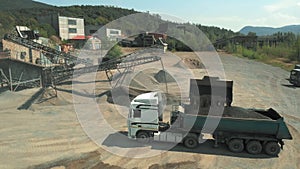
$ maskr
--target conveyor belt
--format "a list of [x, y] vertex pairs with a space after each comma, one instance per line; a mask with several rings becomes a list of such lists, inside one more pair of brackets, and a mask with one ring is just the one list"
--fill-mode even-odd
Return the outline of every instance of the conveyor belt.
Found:
[[16, 36], [12, 34], [6, 34], [4, 38], [6, 40], [22, 45], [29, 48], [34, 49], [41, 51], [44, 51], [42, 52], [46, 54], [45, 55], [52, 63], [57, 64], [59, 63], [59, 59], [62, 58], [66, 61], [65, 62], [69, 64], [70, 65], [75, 65], [77, 62], [77, 64], [82, 63], [86, 64], [88, 62], [84, 59], [80, 59], [76, 57], [71, 55], [64, 52], [59, 51], [55, 49], [49, 47], [38, 43], [32, 40], [30, 40]]
[[161, 59], [159, 56], [144, 56], [140, 57], [136, 56], [134, 57], [123, 57], [116, 59], [110, 60], [102, 63], [98, 65], [91, 66], [80, 68], [59, 69], [54, 69], [52, 73], [52, 77], [55, 84], [57, 84], [63, 81], [73, 77], [79, 76], [83, 74], [98, 71], [109, 71], [115, 69], [125, 69], [133, 67], [140, 65], [158, 61]]

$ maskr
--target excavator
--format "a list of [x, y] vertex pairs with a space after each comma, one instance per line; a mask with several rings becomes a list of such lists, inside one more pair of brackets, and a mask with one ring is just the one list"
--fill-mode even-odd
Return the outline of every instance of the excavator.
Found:
[[300, 86], [300, 65], [298, 64], [297, 66], [296, 64], [293, 70], [291, 70], [290, 75], [290, 77], [289, 82], [294, 85], [298, 87]]

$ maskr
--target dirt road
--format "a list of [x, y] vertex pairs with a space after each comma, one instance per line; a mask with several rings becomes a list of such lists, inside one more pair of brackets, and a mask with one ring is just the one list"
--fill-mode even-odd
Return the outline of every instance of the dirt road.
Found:
[[[294, 138], [292, 141], [287, 141], [283, 151], [275, 158], [271, 158], [265, 155], [253, 156], [246, 153], [236, 154], [230, 153], [224, 145], [217, 149], [212, 148], [212, 142], [208, 141], [192, 151], [180, 145], [162, 154], [147, 158], [125, 158], [104, 150], [114, 138], [111, 134], [100, 147], [86, 135], [78, 121], [73, 105], [74, 97], [71, 82], [58, 87], [58, 97], [47, 100], [39, 104], [35, 104], [28, 110], [16, 110], [39, 89], [32, 89], [12, 93], [7, 91], [0, 93], [0, 141], [0, 168], [49, 168], [53, 167], [70, 168], [152, 168], [224, 168], [300, 168], [300, 130], [300, 116], [299, 112], [300, 98], [300, 88], [295, 88], [288, 83], [289, 72], [261, 63], [231, 56], [227, 54], [220, 54], [225, 70], [226, 78], [234, 81], [234, 106], [261, 108], [267, 108], [272, 107], [283, 115]], [[106, 119], [115, 125], [117, 129], [126, 129], [126, 118], [119, 114], [115, 114], [114, 109], [123, 107], [108, 103], [105, 93], [109, 88], [109, 84], [103, 72], [97, 74], [96, 87], [95, 91], [99, 96], [96, 100]], [[92, 94], [88, 92], [75, 91], [75, 96], [87, 98]], [[77, 104], [85, 107], [88, 113], [90, 103], [88, 99]], [[205, 71], [198, 69], [192, 71], [200, 77], [204, 75]], [[189, 57], [190, 53], [181, 53], [177, 55]], [[149, 149], [159, 149], [159, 146], [152, 145]], [[110, 146], [122, 149], [122, 145], [110, 145]], [[87, 83], [78, 82], [78, 84], [86, 85]]]

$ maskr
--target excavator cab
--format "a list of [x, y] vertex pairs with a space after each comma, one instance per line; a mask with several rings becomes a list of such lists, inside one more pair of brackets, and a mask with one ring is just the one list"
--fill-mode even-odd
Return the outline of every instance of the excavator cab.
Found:
[[296, 86], [300, 86], [300, 67], [299, 65], [299, 69], [293, 69], [290, 73], [290, 80], [289, 78], [290, 83]]

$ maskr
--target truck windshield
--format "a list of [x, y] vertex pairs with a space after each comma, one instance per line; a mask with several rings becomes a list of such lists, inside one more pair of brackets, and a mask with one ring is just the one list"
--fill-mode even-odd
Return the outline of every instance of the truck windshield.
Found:
[[296, 75], [297, 73], [297, 71], [293, 71], [295, 70], [291, 71], [291, 75]]

